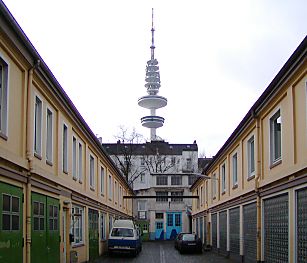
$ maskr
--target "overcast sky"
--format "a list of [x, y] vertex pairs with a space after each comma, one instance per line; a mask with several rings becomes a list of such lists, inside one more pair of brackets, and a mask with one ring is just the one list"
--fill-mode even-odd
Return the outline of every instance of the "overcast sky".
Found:
[[115, 142], [121, 125], [131, 129], [134, 128], [146, 138], [150, 137], [149, 130], [141, 126], [140, 118], [149, 115], [149, 111], [138, 106], [138, 98], [147, 94], [144, 85], [146, 61], [150, 59], [151, 25], [151, 7], [155, 10], [155, 55], [159, 62], [161, 79], [160, 95], [168, 98], [168, 104], [165, 108], [157, 110], [157, 115], [165, 118], [165, 125], [157, 130], [157, 135], [170, 143], [192, 143], [196, 139], [200, 153], [209, 156], [215, 155], [254, 103], [278, 72], [306, 35], [307, 27], [307, 0], [263, 0], [221, 1], [191, 0], [187, 1], [173, 0], [111, 0], [66, 1], [60, 0], [4, 0], [4, 2], [39, 53], [95, 134], [102, 137], [104, 142]]

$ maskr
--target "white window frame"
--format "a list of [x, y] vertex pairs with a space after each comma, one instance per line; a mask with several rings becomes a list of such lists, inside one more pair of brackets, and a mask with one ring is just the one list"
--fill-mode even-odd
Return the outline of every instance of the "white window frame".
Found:
[[102, 212], [100, 212], [100, 236], [101, 238], [99, 239], [103, 240], [101, 241], [106, 240], [106, 218], [107, 214]]
[[[84, 207], [83, 207], [76, 205], [73, 204], [72, 207], [73, 212], [72, 215], [71, 222], [70, 231], [74, 236], [74, 241], [72, 242], [72, 246], [83, 244], [84, 244], [84, 225], [85, 221], [84, 212]], [[78, 228], [79, 230], [78, 232], [75, 228], [75, 225], [80, 223], [79, 222], [80, 218], [81, 218], [81, 223]], [[78, 210], [78, 213], [75, 213], [76, 209]], [[78, 240], [78, 242], [75, 241]], [[80, 229], [81, 226], [81, 231]], [[81, 234], [81, 239], [80, 237]]]
[[212, 199], [216, 198], [217, 190], [217, 182], [216, 184], [217, 180], [216, 173], [213, 173], [211, 181], [212, 187]]
[[112, 179], [112, 175], [109, 174], [108, 179], [108, 197], [110, 200], [114, 199], [112, 198], [113, 196], [113, 191], [112, 186], [113, 188]]
[[[255, 136], [253, 135], [248, 139], [247, 143], [247, 147], [248, 163], [248, 179], [254, 176], [255, 174]], [[253, 155], [252, 152], [252, 144], [253, 146]], [[252, 171], [252, 167], [254, 168]], [[253, 161], [252, 159], [253, 156]], [[253, 163], [253, 167], [252, 165]]]
[[222, 193], [225, 193], [226, 191], [226, 165], [224, 162], [221, 166], [221, 187]]
[[74, 136], [72, 136], [72, 175], [73, 179], [77, 180], [77, 169], [78, 165], [77, 158], [77, 138]]
[[68, 173], [68, 128], [67, 124], [63, 123], [62, 128], [62, 170], [64, 173]]
[[[282, 159], [282, 121], [281, 110], [279, 107], [269, 119], [269, 136], [270, 140], [269, 145], [270, 149], [270, 164], [271, 166], [276, 164], [280, 162]], [[279, 155], [276, 159], [275, 153], [276, 155], [275, 148], [275, 129], [274, 122], [279, 119], [280, 117], [280, 129], [281, 127], [280, 134], [280, 142], [279, 140], [280, 146], [280, 157]]]
[[100, 192], [101, 196], [104, 196], [105, 194], [105, 168], [102, 166], [100, 166]]
[[95, 189], [95, 157], [91, 154], [89, 154], [89, 184], [91, 189]]
[[34, 142], [33, 140], [34, 146], [34, 155], [39, 158], [42, 158], [42, 128], [43, 108], [43, 100], [37, 95], [35, 95], [34, 98]]
[[48, 106], [46, 109], [46, 163], [50, 165], [52, 165], [53, 161], [53, 129], [54, 125], [53, 123], [54, 115], [53, 110], [51, 110]]
[[4, 60], [4, 56], [0, 52], [0, 63], [2, 67], [2, 75], [0, 81], [1, 81], [0, 86], [1, 84], [0, 95], [0, 136], [5, 139], [7, 139], [8, 133], [8, 112], [9, 106], [8, 108], [9, 98], [9, 81], [10, 77], [9, 75], [10, 69], [9, 71], [10, 66], [9, 62], [5, 59]]
[[232, 155], [232, 179], [233, 187], [237, 186], [238, 184], [238, 154], [237, 152]]
[[83, 177], [83, 144], [80, 142], [78, 142], [78, 178], [80, 183], [82, 183]]

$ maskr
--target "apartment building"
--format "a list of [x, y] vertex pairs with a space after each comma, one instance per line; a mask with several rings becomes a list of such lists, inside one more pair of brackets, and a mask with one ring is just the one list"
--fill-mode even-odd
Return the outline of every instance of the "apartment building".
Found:
[[123, 198], [134, 194], [131, 189], [112, 160], [105, 151], [60, 85], [2, 1], [0, 1], [0, 201], [0, 262], [83, 262], [95, 259], [106, 250], [106, 239], [114, 218], [130, 218], [132, 214], [132, 201]]
[[[198, 171], [198, 147], [196, 143], [188, 144], [173, 144], [163, 141], [154, 141], [136, 144], [124, 144], [119, 141], [116, 143], [109, 143], [103, 144], [107, 151], [113, 159], [118, 168], [128, 172], [128, 180], [134, 190], [136, 198], [133, 203], [133, 214], [143, 233], [143, 240], [165, 240], [174, 239], [177, 233], [184, 231], [186, 232], [191, 231], [191, 213], [192, 202], [191, 198], [183, 198], [180, 196], [191, 196], [190, 187], [195, 180], [195, 175]], [[202, 164], [207, 161], [203, 158]]]
[[231, 258], [238, 262], [307, 262], [307, 163], [307, 63], [306, 58], [307, 42], [305, 38], [239, 124], [203, 172], [208, 178], [204, 177], [199, 179], [192, 185], [191, 190], [194, 196], [200, 196], [193, 203], [192, 211], [193, 223], [193, 230], [201, 236], [206, 246], [210, 246], [212, 250]]

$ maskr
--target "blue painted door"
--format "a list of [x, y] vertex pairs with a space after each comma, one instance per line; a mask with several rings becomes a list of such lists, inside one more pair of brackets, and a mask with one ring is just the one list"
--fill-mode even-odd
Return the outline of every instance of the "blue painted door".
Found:
[[182, 232], [182, 213], [180, 212], [168, 212], [167, 214], [167, 218], [166, 235], [166, 239], [169, 240], [174, 240], [176, 237], [178, 233]]
[[157, 222], [155, 222], [155, 239], [158, 240], [164, 240], [164, 229], [163, 222], [159, 221]]

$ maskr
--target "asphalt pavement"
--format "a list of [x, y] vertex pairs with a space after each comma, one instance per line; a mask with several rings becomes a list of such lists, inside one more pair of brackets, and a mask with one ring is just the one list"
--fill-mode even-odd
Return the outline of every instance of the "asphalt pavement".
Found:
[[235, 262], [224, 257], [211, 252], [204, 252], [201, 254], [194, 253], [190, 253], [180, 254], [174, 247], [174, 242], [170, 241], [152, 241], [150, 242], [143, 242], [143, 248], [139, 255], [135, 257], [128, 254], [116, 254], [111, 256], [107, 255], [104, 255], [99, 258], [95, 260], [95, 263], [132, 263], [182, 263], [180, 262], [189, 263], [233, 263]]

